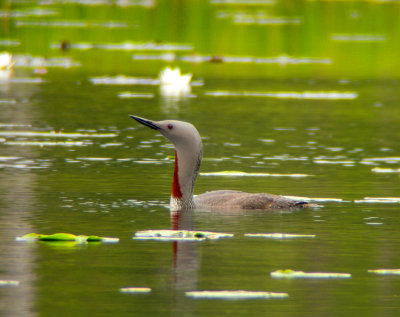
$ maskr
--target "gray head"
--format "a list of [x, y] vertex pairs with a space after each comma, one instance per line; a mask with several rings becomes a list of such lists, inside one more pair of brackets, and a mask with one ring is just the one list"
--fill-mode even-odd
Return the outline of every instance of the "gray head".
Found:
[[159, 131], [166, 138], [173, 143], [176, 151], [175, 167], [171, 198], [171, 210], [179, 210], [191, 208], [193, 205], [193, 191], [199, 168], [201, 163], [202, 155], [202, 143], [201, 138], [196, 128], [191, 124], [186, 122], [174, 120], [153, 121], [135, 116], [130, 117], [144, 125], [152, 129]]
[[201, 138], [196, 128], [192, 124], [183, 121], [173, 120], [154, 121], [131, 115], [130, 117], [142, 124], [159, 132], [170, 141], [174, 145], [177, 150], [182, 150], [186, 152], [196, 152], [201, 151], [202, 145]]

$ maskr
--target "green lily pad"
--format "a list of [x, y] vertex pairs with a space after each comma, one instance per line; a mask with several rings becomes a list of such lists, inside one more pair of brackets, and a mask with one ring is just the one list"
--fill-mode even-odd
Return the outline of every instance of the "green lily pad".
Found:
[[20, 237], [15, 238], [18, 241], [32, 241], [55, 242], [72, 242], [80, 244], [100, 242], [107, 243], [114, 243], [119, 242], [119, 238], [102, 237], [93, 235], [88, 236], [84, 235], [76, 235], [68, 233], [57, 233], [48, 235], [46, 234], [42, 234], [30, 233]]
[[91, 235], [92, 236], [88, 236], [86, 240], [88, 241], [86, 242], [101, 242], [103, 238], [99, 236]]
[[19, 238], [23, 239], [39, 239], [40, 235], [35, 233], [30, 233], [25, 235]]
[[75, 241], [77, 240], [77, 236], [72, 234], [64, 233], [57, 233], [48, 235], [43, 234], [39, 235], [38, 241]]

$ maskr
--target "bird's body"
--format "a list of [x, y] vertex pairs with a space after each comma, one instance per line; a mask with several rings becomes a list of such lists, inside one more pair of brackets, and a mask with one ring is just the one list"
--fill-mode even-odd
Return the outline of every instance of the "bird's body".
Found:
[[198, 208], [217, 209], [245, 209], [243, 210], [254, 209], [262, 210], [265, 209], [286, 209], [307, 207], [308, 203], [302, 201], [298, 201], [281, 196], [264, 193], [250, 193], [232, 190], [218, 190], [214, 191], [210, 191], [194, 197], [194, 203]]
[[134, 116], [130, 116], [135, 120], [144, 125], [158, 131], [164, 136], [172, 142], [175, 148], [175, 163], [171, 194], [170, 207], [171, 211], [180, 211], [194, 209], [221, 210], [236, 210], [241, 209], [245, 210], [252, 209], [258, 210], [275, 209], [285, 209], [302, 208], [315, 206], [306, 202], [291, 199], [281, 196], [263, 193], [248, 193], [240, 191], [230, 190], [219, 190], [207, 192], [193, 197], [193, 192], [195, 183], [200, 166], [202, 157], [202, 145], [201, 138], [196, 128], [191, 124], [186, 122], [174, 120], [153, 121]]

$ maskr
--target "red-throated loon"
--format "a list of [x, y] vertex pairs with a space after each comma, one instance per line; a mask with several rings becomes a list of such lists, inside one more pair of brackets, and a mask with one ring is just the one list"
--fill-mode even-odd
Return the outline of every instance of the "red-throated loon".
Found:
[[230, 209], [234, 210], [241, 209], [255, 209], [259, 210], [272, 209], [289, 209], [311, 207], [316, 205], [303, 201], [290, 199], [282, 196], [263, 193], [248, 193], [240, 191], [230, 190], [219, 190], [207, 192], [199, 195], [193, 196], [193, 192], [195, 183], [202, 159], [202, 143], [201, 138], [196, 128], [191, 124], [186, 122], [174, 120], [154, 121], [131, 115], [131, 117], [140, 123], [159, 132], [170, 141], [172, 142], [175, 148], [175, 163], [171, 194], [170, 207], [171, 211], [179, 211], [193, 209], [206, 209], [210, 210], [221, 209]]

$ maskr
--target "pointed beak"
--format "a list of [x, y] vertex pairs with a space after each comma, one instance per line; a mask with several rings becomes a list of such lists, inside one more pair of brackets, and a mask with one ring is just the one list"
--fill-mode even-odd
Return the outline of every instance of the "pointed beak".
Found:
[[139, 117], [131, 115], [130, 116], [131, 118], [144, 125], [153, 129], [158, 130], [160, 129], [160, 127], [156, 125], [156, 124], [149, 120]]

